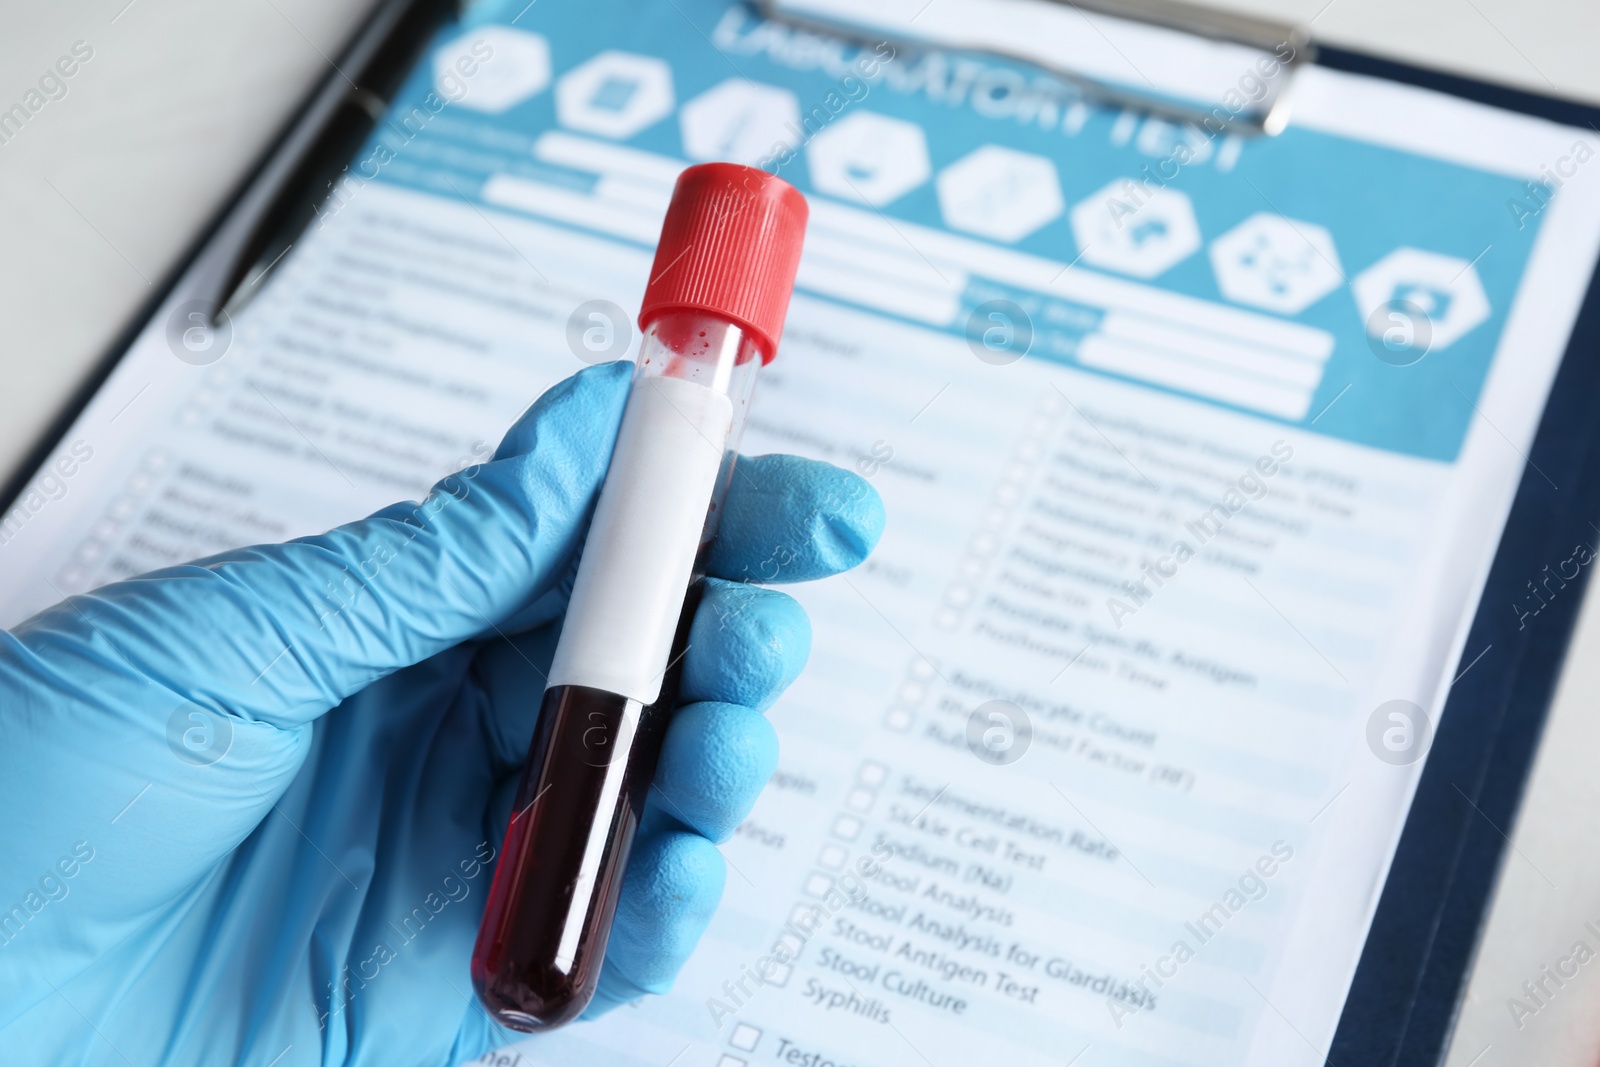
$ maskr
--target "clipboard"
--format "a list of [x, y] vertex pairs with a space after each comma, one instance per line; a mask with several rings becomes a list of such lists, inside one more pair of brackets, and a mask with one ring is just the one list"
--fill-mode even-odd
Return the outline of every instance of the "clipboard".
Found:
[[[1593, 274], [1546, 406], [1430, 752], [1328, 1057], [1330, 1067], [1444, 1062], [1501, 867], [1508, 859], [1515, 820], [1588, 582], [1586, 569], [1534, 616], [1521, 619], [1512, 607], [1525, 601], [1529, 577], [1570, 557], [1575, 543], [1600, 544], [1600, 441], [1590, 404], [1600, 386], [1600, 275]], [[1326, 46], [1315, 61], [1335, 69], [1401, 82], [1573, 126], [1595, 128], [1600, 119], [1597, 108]]]
[[[1585, 568], [1530, 623], [1506, 608], [1528, 597], [1527, 578], [1549, 562], [1569, 559], [1574, 543], [1600, 546], [1600, 440], [1586, 399], [1600, 392], [1600, 274], [1593, 273], [1530, 454], [1412, 803], [1325, 1064], [1381, 1067], [1444, 1063], [1502, 864], [1511, 850], [1510, 836], [1589, 577]], [[1179, 32], [1265, 50], [1286, 41], [1293, 49], [1282, 80], [1260, 110], [1231, 127], [1249, 136], [1276, 136], [1292, 121], [1293, 79], [1302, 62], [1409, 85], [1568, 125], [1600, 130], [1600, 109], [1313, 42], [1307, 29], [1288, 24], [1217, 12], [1179, 0], [1143, 0], [1138, 4], [1034, 0], [1141, 22]], [[1144, 107], [1183, 123], [1207, 110], [1081, 76], [1073, 81], [1111, 106]], [[856, 23], [791, 16], [795, 24], [870, 40], [877, 36]], [[760, 0], [764, 14], [784, 19], [780, 0]], [[1036, 60], [1001, 51], [1002, 58]]]
[[[1587, 569], [1566, 582], [1565, 593], [1523, 620], [1504, 606], [1525, 598], [1524, 582], [1546, 564], [1566, 558], [1575, 539], [1595, 544], [1594, 522], [1600, 519], [1600, 435], [1586, 406], [1600, 388], [1600, 281], [1591, 278], [1471, 629], [1464, 659], [1426, 763], [1327, 1062], [1334, 1067], [1438, 1062], [1445, 1053], [1518, 807], [1587, 580]], [[177, 298], [200, 303], [213, 329], [250, 298], [311, 217], [331, 177], [365, 136], [433, 33], [455, 10], [447, 0], [383, 0], [325, 78], [158, 294], [111, 350], [0, 496], [0, 505], [11, 504], [150, 319]], [[1597, 126], [1599, 109], [1338, 49], [1319, 46], [1306, 62], [1433, 90], [1574, 126]], [[1270, 137], [1275, 121], [1270, 107], [1258, 125]]]

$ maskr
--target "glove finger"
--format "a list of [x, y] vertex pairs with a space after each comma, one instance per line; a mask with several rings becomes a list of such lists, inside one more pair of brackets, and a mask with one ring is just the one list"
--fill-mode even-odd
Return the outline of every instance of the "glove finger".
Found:
[[764, 715], [752, 708], [731, 703], [701, 702], [687, 705], [676, 711], [665, 736], [650, 801], [681, 824], [715, 842], [727, 841], [749, 812], [766, 783], [777, 768], [779, 746], [776, 732]]
[[[810, 580], [835, 574], [858, 565], [874, 547], [884, 527], [884, 510], [875, 490], [859, 476], [829, 464], [787, 455], [740, 457], [735, 469], [707, 573], [742, 582], [785, 582]], [[547, 595], [500, 625], [507, 634], [547, 623], [564, 611], [576, 569], [576, 559]]]
[[798, 675], [808, 659], [811, 645], [811, 626], [802, 606], [785, 593], [708, 577], [690, 632], [680, 688], [680, 698], [683, 702], [708, 700], [747, 705], [761, 710], [769, 706]]
[[[740, 579], [802, 580], [831, 574], [858, 564], [877, 542], [885, 518], [877, 493], [858, 476], [830, 465], [789, 456], [774, 455], [741, 459], [711, 559], [711, 570], [735, 581], [709, 578], [692, 627], [680, 694], [685, 701], [714, 700], [765, 708], [796, 678], [810, 651], [810, 627], [799, 605], [786, 595], [743, 584]], [[548, 627], [523, 635], [510, 630], [530, 615], [525, 611], [496, 634], [484, 656], [484, 674], [496, 721], [490, 724], [497, 755], [509, 765], [520, 764], [530, 739], [558, 627]], [[554, 588], [536, 604], [548, 619], [550, 604], [564, 594]]]
[[[650, 993], [666, 992], [701, 936], [721, 896], [726, 866], [711, 841], [727, 839], [745, 817], [778, 764], [776, 731], [755, 706], [766, 706], [800, 672], [810, 647], [810, 626], [800, 605], [786, 594], [709, 578], [692, 628], [681, 691], [690, 702], [676, 711], [664, 738], [656, 779], [629, 865], [599, 988], [584, 1017], [591, 1018]], [[556, 627], [493, 642], [479, 656], [480, 676], [490, 694], [487, 714], [498, 720], [486, 731], [511, 785], [531, 737]], [[498, 811], [491, 832], [504, 833], [505, 815]], [[496, 809], [508, 803], [509, 791], [503, 788]]]
[[0, 651], [16, 671], [37, 679], [42, 716], [59, 690], [91, 693], [97, 707], [148, 707], [152, 682], [177, 699], [163, 702], [162, 712], [183, 701], [284, 727], [301, 725], [377, 679], [478, 634], [537, 600], [564, 571], [577, 546], [607, 463], [625, 397], [630, 364], [593, 367], [553, 387], [518, 421], [491, 462], [442, 480], [423, 503], [397, 505], [324, 534], [283, 544], [244, 549], [112, 585], [42, 612], [13, 631], [19, 641]]
[[[716, 701], [764, 709], [795, 679], [808, 657], [811, 635], [809, 622], [801, 606], [785, 593], [709, 578], [692, 626], [679, 691], [681, 702]], [[519, 634], [496, 635], [487, 640], [474, 665], [474, 674], [490, 698], [484, 703], [485, 725], [497, 776], [509, 773], [522, 765], [530, 743], [560, 626], [552, 625]]]
[[708, 565], [708, 573], [731, 580], [750, 582], [788, 582], [814, 580], [850, 569], [863, 561], [876, 544], [886, 522], [883, 504], [875, 489], [858, 475], [826, 463], [782, 454], [741, 458], [736, 465]]
[[724, 860], [716, 847], [702, 836], [673, 828], [668, 821], [646, 819], [634, 846], [611, 934], [599, 988], [586, 1019], [647, 993], [666, 993], [696, 946], [721, 899], [726, 873]]

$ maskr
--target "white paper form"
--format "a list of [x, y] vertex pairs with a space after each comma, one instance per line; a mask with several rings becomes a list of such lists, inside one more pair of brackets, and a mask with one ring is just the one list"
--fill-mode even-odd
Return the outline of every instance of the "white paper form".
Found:
[[[1374, 711], [1402, 699], [1437, 717], [1567, 334], [1600, 247], [1600, 192], [1581, 133], [1401, 87], [1311, 68], [1301, 74], [1294, 127], [1273, 142], [1213, 139], [1138, 116], [1101, 113], [1009, 68], [932, 54], [886, 56], [764, 23], [748, 9], [705, 0], [681, 7], [539, 4], [516, 22], [453, 29], [332, 202], [238, 320], [221, 356], [159, 315], [0, 526], [0, 618], [9, 625], [69, 592], [236, 545], [311, 533], [422, 491], [438, 476], [479, 459], [537, 393], [582, 365], [568, 338], [599, 300], [636, 310], [672, 177], [707, 155], [770, 163], [811, 197], [814, 223], [780, 355], [761, 384], [745, 450], [797, 452], [856, 468], [882, 492], [891, 518], [881, 549], [859, 572], [798, 590], [816, 626], [811, 668], [772, 713], [784, 746], [780, 774], [725, 852], [731, 869], [723, 906], [672, 995], [519, 1047], [528, 1063], [1061, 1064], [1317, 1064], [1334, 1028], [1421, 764], [1384, 762], [1368, 739]], [[1381, 343], [1399, 310], [1430, 333], [1425, 355]], [[477, 44], [493, 53], [471, 77], [455, 64]], [[874, 854], [889, 856], [869, 880], [851, 875]]]

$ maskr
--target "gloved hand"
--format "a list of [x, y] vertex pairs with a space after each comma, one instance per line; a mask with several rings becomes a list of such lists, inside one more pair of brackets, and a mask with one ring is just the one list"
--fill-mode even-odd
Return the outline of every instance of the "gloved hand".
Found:
[[[584, 530], [622, 413], [630, 365], [592, 367], [549, 391], [509, 433], [491, 462], [440, 482], [424, 504], [401, 504], [314, 538], [231, 552], [70, 598], [0, 637], [0, 1060], [23, 1067], [68, 1064], [359, 1064], [451, 1066], [516, 1037], [489, 1022], [472, 995], [468, 961]], [[816, 462], [774, 455], [740, 461], [711, 562], [712, 580], [695, 620], [680, 697], [617, 917], [597, 1006], [667, 989], [719, 902], [725, 867], [713, 843], [731, 835], [776, 764], [776, 737], [761, 712], [797, 674], [809, 649], [809, 623], [792, 598], [739, 581], [822, 577], [862, 561], [884, 522], [877, 495], [853, 474]]]

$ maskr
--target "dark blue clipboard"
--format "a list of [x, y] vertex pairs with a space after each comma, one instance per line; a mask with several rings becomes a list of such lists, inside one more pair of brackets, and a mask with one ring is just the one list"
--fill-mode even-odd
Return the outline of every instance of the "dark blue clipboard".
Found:
[[[1590, 412], [1590, 397], [1600, 397], [1600, 275], [1593, 275], [1573, 328], [1466, 643], [1462, 666], [1471, 666], [1451, 687], [1326, 1063], [1331, 1067], [1414, 1067], [1443, 1061], [1501, 865], [1587, 582], [1588, 567], [1522, 628], [1512, 606], [1526, 597], [1525, 583], [1571, 554], [1574, 545], [1600, 546], [1600, 419]], [[272, 258], [285, 232], [305, 223], [312, 208], [308, 190], [321, 189], [346, 160], [434, 31], [454, 9], [456, 0], [376, 0], [372, 15], [338, 57], [338, 67], [319, 83], [195, 244], [116, 341], [0, 492], [0, 511], [14, 501], [169, 295], [180, 289], [222, 305], [251, 265]], [[1600, 133], [1600, 109], [1321, 45], [1313, 62], [1334, 69], [1408, 84]]]
[[[1600, 275], [1592, 275], [1552, 388], [1450, 691], [1326, 1062], [1331, 1067], [1413, 1067], [1443, 1063], [1523, 793], [1586, 587], [1589, 567], [1583, 568], [1539, 613], [1521, 620], [1513, 606], [1528, 601], [1526, 583], [1572, 555], [1575, 544], [1600, 547], [1600, 425], [1593, 398], [1600, 397]], [[1600, 127], [1600, 109], [1337, 49], [1322, 47], [1315, 61], [1327, 67], [1416, 86], [1581, 128]]]

